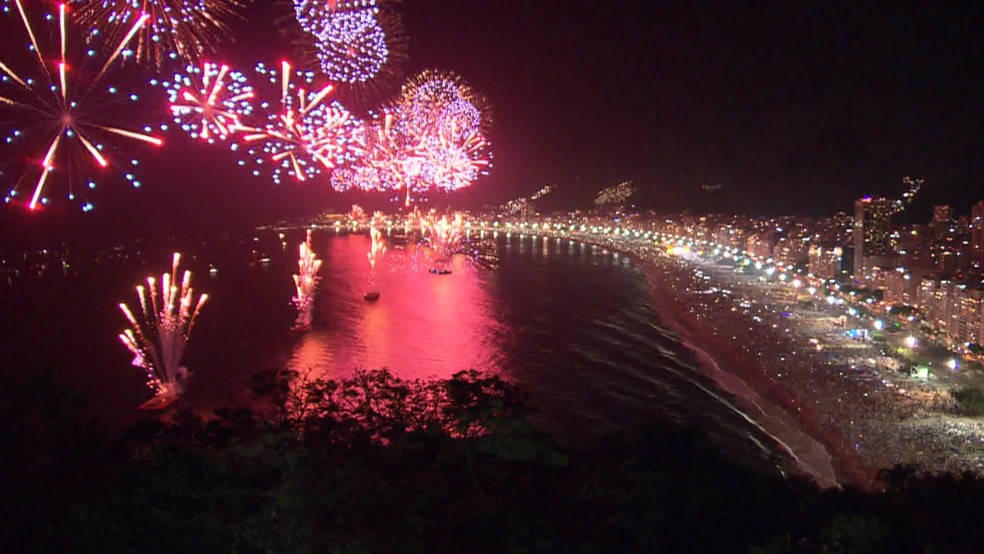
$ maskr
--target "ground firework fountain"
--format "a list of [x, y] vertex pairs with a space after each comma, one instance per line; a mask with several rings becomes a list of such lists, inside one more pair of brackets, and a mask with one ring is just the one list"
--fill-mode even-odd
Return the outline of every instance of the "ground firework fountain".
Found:
[[311, 329], [313, 320], [312, 314], [313, 310], [317, 286], [319, 280], [318, 273], [323, 262], [316, 257], [311, 246], [312, 236], [311, 230], [307, 230], [306, 241], [299, 245], [299, 273], [293, 276], [296, 288], [296, 295], [292, 300], [298, 312], [293, 330], [304, 331]]
[[445, 214], [438, 217], [433, 211], [421, 221], [421, 230], [429, 248], [433, 264], [429, 271], [434, 274], [445, 275], [451, 273], [450, 265], [454, 256], [460, 248], [464, 226], [464, 218], [460, 212], [454, 214], [450, 220]]
[[377, 300], [379, 297], [379, 292], [373, 289], [376, 273], [376, 267], [381, 261], [386, 249], [382, 228], [386, 223], [382, 212], [376, 211], [370, 221], [369, 226], [369, 232], [371, 240], [371, 248], [367, 255], [370, 266], [369, 282], [370, 290], [363, 295], [366, 300]]
[[148, 278], [146, 287], [142, 285], [136, 287], [140, 307], [136, 312], [124, 303], [118, 304], [132, 327], [118, 335], [121, 340], [134, 355], [132, 364], [146, 371], [149, 386], [154, 390], [156, 396], [140, 408], [159, 409], [170, 404], [183, 392], [188, 375], [187, 369], [180, 365], [184, 351], [198, 315], [208, 296], [203, 293], [195, 303], [193, 290], [190, 285], [191, 271], [185, 271], [181, 283], [177, 279], [180, 254], [174, 253], [171, 273], [163, 273], [160, 283], [160, 295], [157, 290], [157, 280], [153, 277]]

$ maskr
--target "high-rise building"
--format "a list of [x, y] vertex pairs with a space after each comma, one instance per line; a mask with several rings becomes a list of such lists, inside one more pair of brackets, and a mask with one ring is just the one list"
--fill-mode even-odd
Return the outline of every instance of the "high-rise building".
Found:
[[971, 261], [979, 268], [984, 269], [984, 201], [980, 201], [972, 207], [969, 225], [971, 237]]
[[875, 257], [883, 257], [891, 255], [891, 234], [890, 221], [892, 216], [898, 209], [895, 201], [885, 198], [864, 197], [855, 201], [855, 212], [854, 227], [852, 232], [854, 245], [854, 278], [862, 281], [865, 268], [870, 264], [865, 261]]
[[954, 218], [953, 205], [935, 205], [933, 208], [933, 218], [932, 220], [934, 224], [944, 224], [949, 225]]

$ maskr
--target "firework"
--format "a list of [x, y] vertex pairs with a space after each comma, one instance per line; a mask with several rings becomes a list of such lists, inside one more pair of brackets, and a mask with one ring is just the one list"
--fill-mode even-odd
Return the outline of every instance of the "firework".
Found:
[[406, 40], [398, 14], [385, 4], [392, 3], [373, 0], [343, 1], [295, 1], [295, 15], [304, 36], [293, 41], [301, 54], [303, 65], [316, 65], [333, 82], [347, 85], [364, 86], [368, 84], [385, 85], [395, 76], [397, 67], [406, 57]]
[[298, 274], [292, 276], [296, 287], [296, 296], [291, 299], [298, 311], [294, 327], [297, 330], [307, 330], [311, 328], [313, 321], [312, 315], [318, 283], [320, 279], [317, 275], [323, 262], [317, 258], [312, 248], [312, 232], [308, 229], [305, 243], [301, 243], [299, 247]]
[[480, 176], [486, 174], [491, 166], [491, 157], [485, 133], [490, 125], [489, 111], [484, 100], [457, 76], [451, 73], [428, 70], [411, 79], [404, 88], [400, 102], [403, 119], [402, 126], [413, 136], [414, 154], [419, 163], [419, 171], [408, 179], [406, 186], [408, 206], [412, 189], [430, 189], [455, 190], [468, 186]]
[[349, 217], [350, 221], [353, 226], [358, 226], [365, 220], [366, 216], [365, 210], [361, 206], [357, 204], [353, 204], [351, 209], [349, 213]]
[[213, 52], [218, 44], [229, 37], [229, 23], [239, 16], [246, 2], [240, 0], [73, 0], [74, 17], [81, 27], [91, 30], [92, 35], [104, 35], [117, 42], [128, 34], [135, 21], [146, 17], [146, 25], [141, 27], [134, 40], [134, 55], [139, 62], [152, 64], [160, 69], [167, 60], [180, 60], [183, 65], [198, 65], [203, 55]]
[[488, 118], [479, 107], [485, 105], [478, 95], [453, 75], [434, 72], [426, 72], [409, 83], [398, 103], [383, 108], [363, 135], [363, 155], [347, 170], [332, 177], [332, 186], [338, 190], [357, 188], [365, 190], [404, 190], [406, 207], [411, 205], [411, 198], [426, 190], [456, 190], [470, 185], [480, 176], [487, 174], [491, 166], [490, 148], [483, 131], [488, 125]]
[[324, 26], [324, 21], [334, 15], [379, 9], [377, 0], [294, 0], [294, 8], [296, 19], [304, 31], [313, 34], [318, 34]]
[[228, 66], [205, 63], [201, 67], [189, 66], [186, 75], [175, 74], [172, 83], [163, 83], [168, 91], [171, 112], [176, 123], [193, 137], [214, 143], [216, 139], [224, 140], [240, 126], [240, 122], [252, 113], [252, 101], [254, 94], [245, 77], [239, 72], [230, 70]]
[[[314, 84], [314, 73], [294, 71], [288, 62], [282, 62], [280, 71], [266, 68], [263, 64], [257, 65], [257, 72], [266, 77], [270, 83], [279, 84], [280, 92], [279, 109], [273, 110], [270, 102], [264, 101], [258, 105], [269, 112], [267, 125], [260, 127], [242, 126], [239, 136], [246, 152], [260, 167], [269, 161], [274, 182], [279, 184], [285, 173], [292, 175], [299, 181], [310, 179], [324, 170], [330, 170], [354, 160], [361, 149], [358, 139], [361, 135], [363, 124], [336, 101], [327, 101], [333, 85], [324, 85], [315, 92], [308, 92], [304, 86]], [[303, 83], [297, 86], [296, 80]]]
[[426, 70], [413, 77], [404, 85], [399, 103], [408, 109], [407, 117], [412, 127], [422, 132], [436, 135], [442, 129], [447, 129], [454, 126], [460, 134], [470, 134], [476, 132], [487, 132], [491, 125], [491, 112], [485, 99], [464, 82], [462, 78], [451, 72], [432, 70]]
[[394, 190], [405, 189], [409, 191], [414, 185], [423, 167], [423, 158], [420, 154], [424, 145], [408, 128], [401, 116], [401, 111], [398, 106], [384, 108], [382, 115], [375, 115], [375, 123], [365, 128], [360, 142], [363, 146], [363, 153], [349, 168], [332, 174], [332, 186], [340, 191], [356, 188], [363, 190]]
[[[56, 16], [47, 19], [57, 25], [57, 32], [39, 35], [57, 37], [53, 44], [41, 43], [21, 0], [13, 0], [14, 10], [22, 23], [28, 54], [17, 59], [32, 68], [22, 70], [13, 60], [0, 59], [0, 107], [11, 113], [0, 116], [0, 139], [5, 145], [23, 150], [23, 155], [10, 158], [26, 158], [26, 168], [6, 198], [7, 203], [20, 198], [19, 189], [25, 186], [34, 187], [26, 206], [32, 209], [48, 200], [43, 196], [46, 183], [55, 175], [64, 176], [69, 188], [68, 197], [73, 200], [82, 193], [77, 184], [83, 180], [88, 190], [98, 186], [89, 168], [100, 170], [111, 166], [121, 171], [134, 187], [141, 186], [133, 173], [139, 162], [126, 153], [133, 142], [158, 146], [163, 143], [148, 124], [138, 129], [123, 122], [146, 118], [148, 112], [138, 109], [139, 94], [125, 92], [109, 81], [115, 63], [129, 55], [128, 44], [147, 21], [147, 17], [137, 18], [117, 42], [111, 55], [102, 59], [94, 52], [70, 40], [66, 5], [60, 4]], [[80, 53], [79, 59], [68, 60], [67, 53]], [[82, 205], [85, 211], [92, 209], [92, 204], [87, 202]], [[14, 34], [4, 32], [4, 42]]]
[[154, 277], [147, 278], [147, 286], [136, 286], [139, 303], [139, 310], [133, 311], [124, 303], [118, 304], [131, 326], [120, 334], [119, 338], [134, 356], [132, 364], [146, 372], [149, 386], [160, 397], [172, 397], [182, 393], [188, 370], [180, 365], [183, 354], [198, 315], [208, 297], [203, 293], [196, 302], [194, 292], [190, 285], [191, 273], [186, 270], [179, 284], [177, 280], [180, 254], [174, 253], [171, 273], [163, 273], [160, 283], [160, 295], [157, 290], [157, 282]]
[[460, 133], [453, 127], [450, 129], [441, 131], [436, 137], [432, 137], [426, 142], [422, 152], [425, 162], [423, 166], [424, 173], [422, 180], [434, 188], [445, 190], [456, 190], [470, 185], [478, 176], [486, 174], [491, 162], [485, 157], [489, 146], [483, 135], [477, 131], [466, 134]]
[[371, 242], [371, 248], [367, 255], [370, 265], [370, 283], [373, 279], [375, 274], [376, 266], [381, 260], [386, 251], [385, 240], [383, 234], [382, 229], [386, 224], [384, 216], [382, 212], [376, 211], [370, 221], [369, 226], [369, 231]]
[[430, 253], [434, 264], [429, 272], [437, 274], [447, 274], [451, 272], [449, 266], [455, 254], [460, 253], [464, 232], [464, 218], [460, 212], [456, 212], [450, 220], [446, 214], [439, 216], [433, 211], [420, 220], [421, 231]]
[[317, 35], [316, 45], [320, 64], [327, 77], [335, 81], [350, 83], [367, 81], [375, 76], [386, 61], [388, 53], [385, 38], [385, 34], [372, 11], [365, 11], [339, 14], [328, 19], [322, 32]]

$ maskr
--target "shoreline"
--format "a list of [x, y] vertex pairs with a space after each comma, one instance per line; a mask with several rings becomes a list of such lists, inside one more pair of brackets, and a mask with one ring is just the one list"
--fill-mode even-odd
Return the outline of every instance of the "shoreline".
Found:
[[[688, 271], [679, 261], [666, 259], [676, 267], [666, 267], [651, 255], [647, 256], [616, 239], [578, 235], [556, 237], [586, 243], [617, 252], [632, 259], [646, 276], [654, 306], [658, 313], [668, 312], [662, 322], [671, 327], [681, 342], [694, 355], [695, 371], [712, 380], [721, 392], [734, 398], [745, 409], [759, 412], [752, 415], [742, 412], [742, 416], [750, 420], [774, 440], [777, 450], [784, 451], [795, 471], [825, 488], [851, 486], [864, 490], [876, 490], [878, 468], [867, 464], [837, 429], [825, 428], [805, 403], [797, 401], [796, 392], [771, 379], [765, 368], [746, 355], [725, 344], [708, 326], [694, 315], [691, 305], [682, 297], [671, 281], [674, 271]], [[654, 246], [650, 244], [643, 247], [647, 252]], [[543, 236], [556, 236], [545, 232]]]
[[[767, 430], [778, 445], [788, 450], [788, 454], [799, 467], [800, 472], [805, 473], [823, 487], [852, 485], [868, 491], [873, 487], [877, 470], [869, 467], [850, 449], [846, 440], [838, 434], [823, 430], [814, 416], [797, 403], [792, 392], [769, 380], [764, 370], [713, 334], [691, 314], [686, 301], [671, 292], [673, 288], [667, 280], [663, 270], [654, 263], [641, 259], [633, 253], [628, 253], [646, 273], [657, 310], [662, 314], [669, 310], [667, 321], [679, 335], [682, 343], [693, 352], [697, 359], [706, 358], [697, 370], [712, 378], [721, 389], [759, 412], [753, 415], [745, 414]], [[706, 363], [711, 363], [720, 376], [707, 371]], [[795, 440], [799, 448], [789, 445]]]

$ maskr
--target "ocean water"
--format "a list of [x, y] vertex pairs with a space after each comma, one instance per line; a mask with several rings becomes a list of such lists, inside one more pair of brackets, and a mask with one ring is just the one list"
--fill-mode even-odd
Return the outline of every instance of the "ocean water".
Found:
[[[450, 275], [431, 275], [426, 252], [393, 242], [370, 280], [368, 236], [315, 231], [313, 249], [324, 261], [312, 332], [293, 332], [292, 279], [303, 230], [257, 232], [183, 245], [184, 266], [193, 271], [193, 287], [210, 295], [184, 359], [192, 375], [183, 403], [205, 410], [247, 400], [245, 381], [257, 370], [280, 366], [327, 376], [347, 376], [356, 368], [387, 368], [399, 376], [411, 378], [444, 377], [469, 368], [499, 373], [528, 390], [539, 409], [538, 419], [551, 430], [575, 439], [640, 425], [684, 424], [702, 429], [734, 456], [771, 463], [779, 450], [770, 435], [745, 416], [739, 403], [698, 370], [697, 358], [674, 332], [670, 314], [656, 312], [646, 275], [629, 257], [584, 243], [526, 236], [490, 237], [498, 262], [493, 270], [457, 260]], [[69, 267], [23, 276], [0, 287], [5, 307], [3, 347], [9, 373], [57, 366], [64, 381], [89, 397], [93, 414], [111, 421], [126, 421], [149, 395], [140, 370], [130, 366], [130, 355], [116, 337], [126, 324], [116, 304], [136, 301], [133, 286], [169, 267], [171, 245], [130, 243], [100, 255], [79, 253], [69, 256]], [[381, 292], [378, 302], [366, 302], [362, 295], [369, 290]]]

